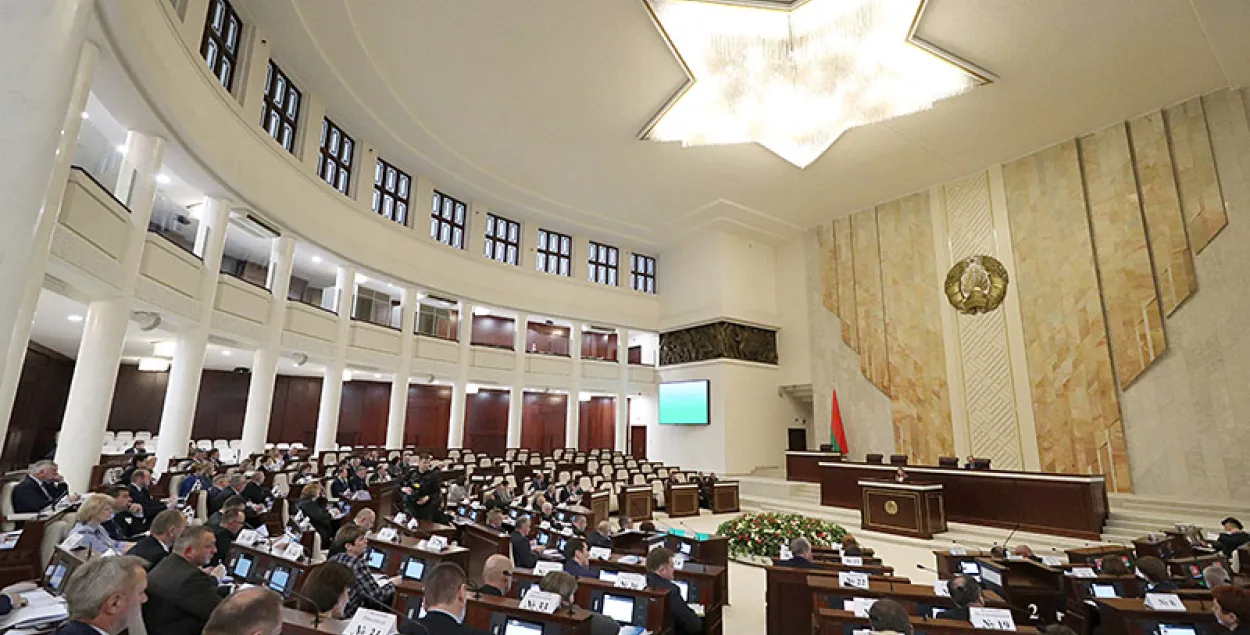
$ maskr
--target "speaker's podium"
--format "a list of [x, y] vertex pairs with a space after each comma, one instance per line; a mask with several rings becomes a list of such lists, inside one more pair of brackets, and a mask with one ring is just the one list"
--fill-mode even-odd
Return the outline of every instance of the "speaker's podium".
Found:
[[942, 485], [937, 483], [905, 482], [870, 480], [859, 480], [858, 484], [861, 490], [861, 525], [863, 529], [929, 539], [933, 534], [947, 531]]

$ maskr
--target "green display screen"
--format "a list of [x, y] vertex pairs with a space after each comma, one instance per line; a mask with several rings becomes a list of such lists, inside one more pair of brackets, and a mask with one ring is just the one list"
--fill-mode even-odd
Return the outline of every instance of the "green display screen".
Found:
[[710, 425], [710, 382], [706, 380], [660, 383], [659, 388], [659, 412], [658, 423], [662, 425]]

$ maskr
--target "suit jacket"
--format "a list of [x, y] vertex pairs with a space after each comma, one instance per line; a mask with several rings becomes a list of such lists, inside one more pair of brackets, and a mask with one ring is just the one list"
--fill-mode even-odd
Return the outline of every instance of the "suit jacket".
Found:
[[511, 542], [513, 559], [514, 565], [521, 568], [532, 569], [536, 566], [538, 559], [531, 547], [528, 537], [524, 536], [518, 532], [514, 531], [511, 535]]
[[123, 541], [128, 541], [132, 539], [136, 536], [146, 531], [143, 520], [135, 516], [128, 512], [120, 512], [115, 514], [114, 518], [102, 524], [105, 529], [114, 540]]
[[597, 547], [612, 548], [612, 542], [611, 538], [600, 533], [596, 530], [587, 532], [586, 537], [587, 542], [590, 547]]
[[690, 608], [682, 597], [679, 588], [673, 583], [652, 572], [647, 572], [647, 586], [651, 589], [665, 591], [667, 595], [669, 610], [674, 628], [675, 635], [694, 635], [702, 632], [704, 627], [703, 620]]
[[332, 495], [336, 498], [342, 498], [351, 491], [351, 488], [348, 481], [340, 478], [335, 478], [331, 484], [330, 490]]
[[28, 476], [12, 489], [12, 505], [15, 513], [33, 513], [38, 512], [53, 504], [64, 492], [55, 484], [45, 485], [31, 476]]
[[263, 488], [250, 480], [240, 494], [249, 502], [260, 505], [264, 505], [267, 501], [269, 496]]
[[816, 569], [822, 568], [810, 560], [799, 557], [792, 557], [791, 559], [785, 560], [778, 560], [774, 561], [774, 566], [780, 566], [797, 568]]
[[491, 585], [484, 584], [478, 587], [478, 591], [483, 595], [488, 596], [504, 597], [504, 593], [499, 589]]
[[348, 485], [352, 491], [359, 491], [366, 490], [368, 485], [365, 480], [353, 475], [348, 478]]
[[970, 609], [967, 607], [955, 607], [957, 608], [946, 609], [937, 613], [935, 617], [938, 619], [943, 619], [967, 621], [970, 620]]
[[338, 524], [332, 517], [327, 509], [314, 500], [308, 499], [301, 499], [295, 502], [295, 509], [303, 513], [314, 529], [320, 534], [323, 547], [328, 549], [338, 528]]
[[208, 511], [210, 515], [219, 511], [222, 507], [227, 499], [237, 494], [231, 487], [226, 487], [216, 494], [208, 503]]
[[564, 571], [576, 577], [598, 578], [598, 574], [594, 569], [583, 566], [577, 562], [571, 559], [565, 561], [563, 567]]
[[136, 542], [127, 553], [127, 555], [137, 556], [148, 562], [148, 569], [153, 568], [169, 555], [169, 551], [159, 540], [149, 535]]
[[99, 635], [99, 632], [94, 629], [91, 625], [76, 620], [67, 622], [56, 631], [56, 635]]
[[162, 511], [166, 510], [168, 505], [154, 499], [151, 495], [148, 488], [140, 488], [132, 483], [127, 486], [133, 502], [141, 506], [143, 510], [143, 516], [150, 523], [153, 518]]
[[199, 635], [210, 615], [222, 599], [217, 590], [216, 581], [181, 556], [175, 555], [164, 559], [149, 572], [147, 593], [149, 599], [143, 606], [142, 611], [145, 623], [158, 626], [160, 635]]
[[216, 540], [217, 551], [213, 558], [209, 564], [213, 566], [226, 562], [232, 545], [237, 535], [232, 533], [228, 529], [218, 526], [213, 529]]
[[423, 631], [429, 635], [480, 635], [486, 632], [456, 622], [454, 618], [440, 611], [431, 611], [423, 618], [415, 622], [424, 627]]

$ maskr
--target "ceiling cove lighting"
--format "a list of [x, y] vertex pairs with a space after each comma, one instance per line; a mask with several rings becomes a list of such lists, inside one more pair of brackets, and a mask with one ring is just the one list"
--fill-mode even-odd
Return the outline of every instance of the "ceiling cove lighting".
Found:
[[144, 372], [165, 372], [169, 370], [171, 364], [169, 359], [154, 357], [139, 358], [138, 366], [138, 370]]
[[789, 3], [776, 1], [642, 0], [690, 79], [642, 131], [642, 138], [657, 141], [678, 141], [687, 146], [757, 143], [802, 169], [820, 157], [846, 130], [928, 109], [938, 100], [958, 95], [995, 79], [992, 74], [915, 37], [927, 0], [809, 0]]

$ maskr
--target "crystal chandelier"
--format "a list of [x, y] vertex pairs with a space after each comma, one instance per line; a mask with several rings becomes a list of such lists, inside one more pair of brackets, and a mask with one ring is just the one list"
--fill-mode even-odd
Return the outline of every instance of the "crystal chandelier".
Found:
[[925, 0], [811, 0], [787, 8], [767, 8], [761, 5], [700, 0], [643, 0], [676, 55], [683, 62], [690, 79], [643, 131], [643, 138], [659, 141], [679, 141], [688, 146], [757, 142], [801, 169], [818, 159], [847, 129], [931, 108], [935, 101], [957, 95], [993, 79], [990, 74], [914, 37], [914, 28], [922, 14]]

